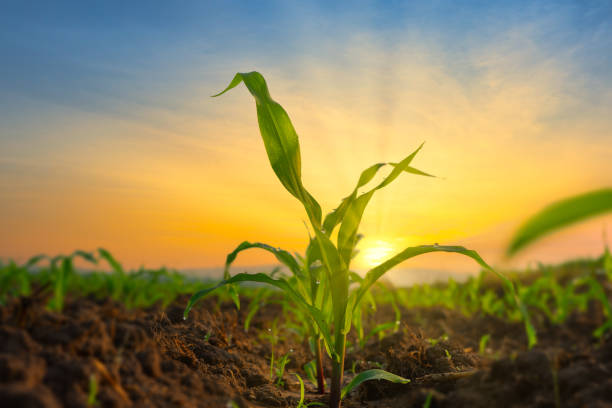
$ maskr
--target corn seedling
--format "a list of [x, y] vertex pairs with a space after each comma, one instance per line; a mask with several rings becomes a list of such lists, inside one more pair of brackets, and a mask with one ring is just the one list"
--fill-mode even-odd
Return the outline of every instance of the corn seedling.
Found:
[[423, 404], [423, 408], [430, 408], [431, 406], [432, 401], [433, 397], [433, 393], [431, 392], [429, 392]]
[[[342, 388], [347, 335], [351, 327], [353, 315], [370, 288], [389, 270], [405, 260], [430, 252], [446, 252], [462, 254], [475, 260], [481, 267], [498, 275], [509, 292], [514, 293], [513, 284], [502, 275], [497, 273], [474, 251], [458, 246], [426, 245], [407, 248], [369, 271], [355, 289], [350, 291], [349, 267], [358, 237], [358, 229], [366, 207], [375, 192], [391, 183], [403, 173], [429, 176], [410, 165], [422, 146], [399, 162], [374, 164], [362, 172], [354, 189], [340, 204], [336, 209], [323, 218], [320, 205], [304, 186], [301, 177], [301, 158], [298, 137], [286, 111], [271, 98], [267, 85], [262, 75], [257, 72], [237, 73], [227, 88], [216, 96], [223, 94], [243, 82], [255, 100], [260, 131], [271, 166], [284, 188], [303, 204], [313, 236], [307, 249], [304, 264], [308, 267], [300, 268], [297, 259], [287, 251], [260, 243], [243, 243], [232, 254], [252, 248], [265, 250], [275, 255], [278, 260], [289, 268], [296, 279], [291, 282], [281, 277], [276, 279], [262, 273], [254, 274], [241, 273], [233, 276], [226, 272], [224, 280], [214, 287], [197, 292], [191, 298], [185, 310], [185, 318], [195, 302], [217, 288], [242, 282], [257, 282], [266, 283], [280, 289], [309, 316], [319, 338], [323, 339], [326, 349], [332, 360], [330, 407], [340, 407], [341, 398], [364, 381], [384, 379], [404, 383], [409, 380], [382, 370], [368, 370], [357, 375], [346, 387]], [[391, 171], [382, 181], [366, 192], [359, 193], [359, 189], [371, 182], [381, 168], [390, 165]], [[524, 316], [528, 329], [532, 331], [525, 311], [514, 297]], [[530, 343], [535, 342], [535, 334], [530, 332]], [[337, 238], [333, 242], [332, 234], [337, 227]]]
[[89, 380], [89, 389], [88, 394], [87, 405], [91, 407], [99, 405], [98, 404], [97, 398], [98, 390], [98, 382], [97, 377], [95, 374], [91, 374]]
[[304, 383], [301, 377], [297, 374], [295, 374], [297, 378], [300, 385], [300, 398], [298, 403], [297, 408], [303, 408], [305, 407], [304, 402], [305, 392], [305, 388]]
[[612, 188], [605, 188], [564, 199], [548, 206], [527, 220], [515, 234], [507, 248], [506, 252], [508, 256], [512, 256], [532, 243], [536, 240], [556, 230], [582, 220], [611, 211], [612, 211]]
[[285, 353], [279, 360], [278, 358], [275, 362], [272, 358], [271, 365], [272, 371], [271, 378], [277, 386], [284, 386], [283, 376], [284, 374], [286, 365], [290, 362], [289, 353]]
[[491, 336], [489, 335], [491, 334], [486, 334], [482, 336], [481, 337], [479, 341], [479, 354], [484, 355]]
[[[65, 298], [68, 293], [82, 295], [92, 295], [101, 298], [112, 298], [123, 303], [127, 308], [146, 307], [159, 302], [163, 306], [170, 303], [180, 294], [193, 292], [211, 285], [196, 279], [188, 278], [175, 271], [169, 271], [164, 268], [153, 270], [142, 269], [127, 273], [113, 266], [112, 259], [120, 268], [120, 264], [106, 251], [100, 248], [97, 253], [78, 250], [67, 256], [61, 255], [50, 257], [46, 255], [38, 255], [29, 259], [24, 265], [18, 265], [12, 261], [0, 267], [0, 304], [6, 303], [9, 297], [27, 296], [46, 293], [47, 289], [52, 292], [48, 304], [49, 309], [60, 312], [64, 308]], [[105, 271], [80, 271], [75, 268], [74, 261], [77, 257], [97, 267], [102, 259], [109, 262], [113, 271], [109, 273]], [[45, 266], [42, 261], [49, 261]]]

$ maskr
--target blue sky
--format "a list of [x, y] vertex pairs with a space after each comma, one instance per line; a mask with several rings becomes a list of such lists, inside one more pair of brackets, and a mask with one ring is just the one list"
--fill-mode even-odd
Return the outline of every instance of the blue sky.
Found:
[[[497, 40], [514, 27], [530, 27], [529, 39], [550, 58], [569, 53], [580, 71], [576, 76], [586, 76], [593, 92], [610, 81], [612, 56], [612, 3], [607, 2], [466, 2], [359, 2], [330, 4], [326, 2], [112, 2], [18, 2], [5, 2], [0, 19], [0, 45], [4, 58], [0, 73], [4, 105], [15, 95], [94, 110], [109, 109], [113, 98], [131, 98], [136, 103], [160, 103], [170, 109], [180, 103], [160, 95], [170, 87], [183, 86], [191, 81], [205, 81], [212, 71], [218, 75], [238, 60], [251, 66], [266, 60], [269, 65], [291, 66], [308, 57], [326, 59], [342, 59], [342, 42], [355, 34], [367, 32], [375, 36], [380, 46], [391, 50], [406, 39], [435, 44], [448, 68], [462, 72], [468, 81], [478, 74], [465, 61], [464, 54], [486, 43]], [[324, 43], [330, 43], [337, 47], [334, 54]]]
[[[611, 184], [612, 121], [612, 2], [450, 1], [416, 2], [228, 2], [197, 1], [165, 2], [43, 2], [5, 1], [0, 14], [0, 190], [0, 227], [21, 232], [0, 245], [0, 256], [23, 258], [34, 252], [69, 251], [77, 246], [106, 246], [133, 264], [148, 262], [195, 266], [216, 266], [240, 237], [259, 240], [269, 239], [296, 249], [302, 244], [300, 214], [295, 225], [288, 220], [300, 213], [271, 175], [261, 149], [251, 100], [240, 90], [215, 100], [207, 97], [223, 88], [237, 71], [259, 70], [266, 76], [276, 99], [287, 109], [302, 138], [305, 177], [314, 182], [334, 178], [320, 187], [323, 203], [332, 208], [365, 163], [391, 159], [426, 140], [423, 167], [445, 178], [443, 184], [404, 184], [373, 203], [372, 222], [364, 225], [366, 234], [393, 241], [403, 227], [416, 231], [411, 239], [475, 243], [495, 259], [506, 236], [529, 212], [557, 197]], [[287, 211], [276, 210], [277, 224], [268, 226], [232, 204], [247, 195], [254, 207], [268, 208], [270, 196]], [[583, 242], [596, 243], [601, 237], [601, 221], [575, 233]], [[572, 246], [569, 236], [542, 248], [543, 258], [557, 246]], [[133, 221], [124, 241], [114, 239], [127, 218]], [[429, 209], [433, 215], [431, 224], [413, 220], [425, 217]], [[595, 253], [582, 245], [573, 255]], [[415, 191], [407, 206], [404, 200], [403, 191]], [[247, 186], [238, 194], [226, 186]], [[232, 208], [231, 217], [214, 206]], [[220, 232], [221, 225], [231, 225], [231, 232]], [[248, 175], [234, 170], [248, 166]], [[378, 236], [387, 227], [390, 236]], [[244, 262], [265, 262], [256, 257]], [[164, 258], [161, 248], [173, 254]]]

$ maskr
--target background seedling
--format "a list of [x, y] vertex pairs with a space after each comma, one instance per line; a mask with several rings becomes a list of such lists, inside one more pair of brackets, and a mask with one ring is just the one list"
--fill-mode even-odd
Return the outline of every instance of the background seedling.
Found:
[[513, 256], [521, 250], [532, 244], [536, 240], [556, 230], [588, 218], [608, 212], [612, 211], [612, 188], [604, 188], [604, 189], [588, 192], [583, 194], [570, 197], [552, 204], [540, 211], [525, 222], [512, 238], [506, 250], [508, 256]]

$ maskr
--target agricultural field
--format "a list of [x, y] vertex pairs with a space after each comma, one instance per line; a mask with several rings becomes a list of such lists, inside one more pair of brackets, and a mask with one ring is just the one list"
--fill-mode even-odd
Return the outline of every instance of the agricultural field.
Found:
[[417, 2], [239, 1], [3, 1], [0, 17], [0, 359], [0, 408], [179, 408], [267, 408], [612, 407], [612, 1]]
[[[1, 338], [0, 343], [0, 398], [4, 406], [27, 407], [92, 406], [115, 407], [143, 406], [286, 407], [375, 407], [604, 406], [611, 403], [612, 337], [612, 257], [607, 247], [601, 257], [523, 271], [501, 271], [493, 268], [474, 250], [462, 246], [433, 244], [407, 247], [360, 275], [350, 267], [359, 250], [361, 218], [373, 195], [403, 175], [435, 177], [411, 165], [423, 144], [399, 162], [380, 162], [364, 169], [352, 191], [325, 217], [319, 203], [302, 183], [299, 139], [286, 110], [273, 100], [263, 77], [259, 72], [237, 73], [221, 95], [243, 83], [255, 100], [260, 132], [271, 167], [283, 187], [305, 208], [308, 243], [303, 255], [259, 242], [244, 241], [227, 255], [222, 280], [205, 282], [167, 269], [126, 271], [110, 252], [101, 248], [94, 252], [78, 250], [69, 255], [35, 256], [22, 265], [9, 261], [0, 265]], [[538, 239], [565, 226], [612, 210], [612, 190], [605, 188], [557, 201], [529, 218], [514, 235], [506, 251], [509, 258]], [[384, 274], [403, 262], [434, 251], [467, 257], [481, 267], [480, 274], [461, 284], [451, 280], [443, 284], [396, 288], [385, 282]], [[233, 272], [232, 265], [243, 251], [266, 251], [283, 266], [264, 273]], [[76, 270], [74, 262], [89, 264], [90, 270]], [[378, 173], [384, 168], [391, 169], [381, 180]]]
[[[168, 269], [127, 271], [104, 249], [94, 253], [77, 252], [71, 256], [48, 259], [34, 258], [26, 265], [3, 263], [0, 269], [1, 292], [0, 397], [6, 407], [100, 406], [105, 407], [151, 406], [272, 407], [324, 406], [328, 403], [328, 394], [317, 393], [316, 351], [304, 316], [282, 292], [264, 285], [235, 287], [241, 305], [238, 310], [229, 291], [220, 290], [195, 305], [185, 320], [183, 314], [191, 293], [215, 284], [188, 278]], [[482, 274], [465, 282], [394, 288], [386, 284], [376, 285], [353, 319], [354, 328], [347, 337], [344, 386], [366, 370], [384, 370], [410, 381], [404, 384], [379, 380], [364, 382], [343, 396], [343, 407], [368, 407], [607, 406], [612, 399], [609, 373], [612, 368], [612, 315], [609, 301], [612, 294], [612, 259], [608, 251], [598, 259], [578, 260], [555, 266], [541, 265], [534, 270], [509, 272], [522, 303], [527, 307], [538, 341], [531, 348], [520, 315], [498, 279]], [[72, 263], [77, 256], [92, 262], [90, 272], [76, 272]], [[325, 384], [330, 385], [331, 358], [322, 356]]]

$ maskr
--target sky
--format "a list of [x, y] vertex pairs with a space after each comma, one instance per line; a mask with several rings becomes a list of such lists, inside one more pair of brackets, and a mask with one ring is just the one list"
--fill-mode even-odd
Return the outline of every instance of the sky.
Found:
[[[612, 2], [451, 2], [299, 2], [295, 1], [67, 2], [5, 1], [0, 18], [0, 258], [22, 262], [37, 253], [55, 254], [105, 247], [128, 267], [216, 268], [242, 240], [257, 241], [303, 253], [308, 238], [303, 207], [285, 191], [270, 168], [258, 130], [254, 102], [243, 85], [218, 98], [209, 98], [227, 85], [236, 72], [260, 71], [266, 78], [273, 98], [287, 110], [300, 137], [303, 182], [328, 212], [351, 192], [361, 170], [376, 162], [400, 160], [425, 142], [413, 165], [438, 177], [404, 176], [376, 194], [365, 213], [361, 231], [365, 235], [354, 267], [363, 270], [406, 246], [433, 243], [466, 245], [497, 267], [508, 268], [602, 254], [606, 232], [612, 241], [612, 216], [599, 217], [545, 238], [510, 262], [503, 257], [505, 244], [525, 219], [552, 201], [612, 184]], [[460, 277], [478, 271], [478, 266], [450, 254], [432, 254], [406, 262], [389, 276], [397, 282], [420, 281], [445, 273]], [[238, 267], [269, 265], [275, 261], [270, 255], [253, 249], [238, 256]]]

